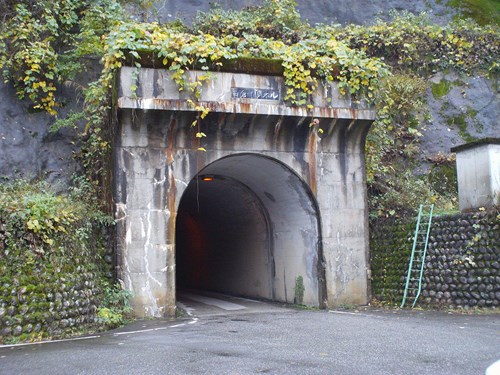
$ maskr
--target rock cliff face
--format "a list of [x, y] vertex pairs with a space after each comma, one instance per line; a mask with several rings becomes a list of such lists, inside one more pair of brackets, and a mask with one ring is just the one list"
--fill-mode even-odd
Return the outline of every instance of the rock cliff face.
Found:
[[[55, 123], [55, 118], [43, 112], [36, 112], [32, 110], [30, 102], [19, 100], [12, 85], [0, 82], [0, 179], [15, 178], [24, 178], [28, 179], [39, 178], [46, 180], [57, 190], [64, 190], [73, 174], [78, 169], [78, 164], [73, 157], [78, 148], [79, 139], [75, 130], [64, 128], [52, 133], [49, 128]], [[81, 103], [81, 93], [75, 89], [63, 87], [61, 91], [64, 98], [63, 106], [60, 110], [60, 117], [63, 118], [70, 110], [77, 110]], [[97, 64], [88, 71], [82, 72], [80, 82], [88, 82], [97, 79], [100, 69]]]
[[75, 140], [67, 129], [53, 134], [49, 132], [49, 127], [55, 120], [46, 113], [30, 113], [30, 104], [16, 98], [14, 88], [1, 82], [0, 87], [0, 177], [20, 177], [29, 179], [39, 177], [47, 180], [53, 184], [66, 183], [69, 177], [76, 169], [76, 164], [71, 157]]
[[[76, 134], [65, 129], [54, 134], [48, 133], [48, 128], [55, 120], [44, 113], [30, 113], [28, 104], [17, 99], [11, 86], [0, 83], [0, 177], [24, 176], [28, 177], [41, 177], [53, 182], [59, 181], [64, 185], [77, 167], [71, 156], [75, 148]], [[432, 119], [424, 133], [423, 148], [429, 153], [449, 153], [449, 149], [474, 137], [498, 137], [498, 118], [500, 118], [500, 97], [497, 84], [484, 77], [466, 78], [438, 75], [432, 79], [434, 84], [451, 83], [442, 95], [437, 97], [430, 89], [428, 95]], [[385, 1], [363, 0], [298, 0], [298, 8], [303, 17], [311, 23], [372, 23], [377, 17], [386, 18], [391, 9], [408, 11], [416, 13], [427, 11], [436, 22], [448, 21], [453, 13], [442, 1], [428, 0], [391, 0]], [[207, 0], [159, 0], [145, 18], [149, 20], [169, 21], [179, 18], [189, 23], [198, 11], [208, 11], [211, 1]], [[226, 9], [238, 9], [257, 4], [257, 0], [220, 0], [221, 6]], [[78, 92], [66, 89], [67, 102], [65, 110], [77, 105]]]
[[424, 152], [430, 155], [441, 153], [449, 153], [451, 148], [477, 139], [500, 136], [500, 94], [498, 82], [494, 82], [483, 76], [465, 77], [452, 73], [445, 74], [439, 73], [430, 78], [430, 87], [427, 93], [427, 101], [431, 118], [428, 125], [424, 128], [421, 144]]
[[[386, 19], [390, 10], [400, 11], [404, 10], [416, 13], [427, 12], [437, 21], [445, 21], [451, 18], [453, 11], [444, 5], [442, 1], [428, 0], [389, 0], [385, 1], [373, 0], [297, 0], [298, 8], [303, 18], [312, 24], [319, 23], [339, 23], [343, 24], [352, 23], [363, 24], [372, 22], [378, 17]], [[215, 2], [208, 0], [186, 0], [181, 3], [175, 0], [159, 0], [156, 4], [157, 12], [152, 12], [151, 16], [163, 21], [167, 21], [177, 17], [189, 22], [198, 11], [206, 11], [210, 9], [210, 3]], [[223, 9], [239, 9], [261, 3], [256, 0], [218, 0]]]

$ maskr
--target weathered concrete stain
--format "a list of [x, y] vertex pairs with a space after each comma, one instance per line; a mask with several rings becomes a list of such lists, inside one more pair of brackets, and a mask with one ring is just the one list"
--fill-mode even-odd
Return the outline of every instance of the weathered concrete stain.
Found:
[[[249, 251], [262, 245], [267, 248], [267, 260], [255, 258], [254, 264], [268, 264], [256, 271], [263, 279], [250, 281], [264, 298], [293, 302], [294, 282], [299, 275], [305, 278], [308, 304], [333, 306], [343, 303], [367, 303], [369, 282], [367, 210], [364, 171], [364, 139], [376, 113], [370, 108], [356, 108], [349, 98], [340, 97], [335, 86], [323, 88], [314, 95], [315, 109], [288, 106], [283, 100], [237, 99], [231, 97], [231, 87], [283, 90], [283, 78], [224, 73], [214, 73], [214, 80], [204, 84], [199, 103], [211, 109], [209, 115], [192, 126], [198, 115], [187, 101], [187, 93], [179, 93], [167, 71], [147, 69], [139, 71], [140, 97], [134, 98], [130, 91], [130, 70], [126, 68], [121, 71], [118, 104], [118, 126], [115, 161], [115, 194], [117, 225], [118, 274], [135, 294], [134, 309], [138, 316], [159, 316], [175, 314], [176, 232], [176, 219], [181, 198], [191, 182], [199, 184], [198, 173], [215, 173], [224, 178], [234, 179], [252, 192], [241, 205], [241, 214], [253, 212], [252, 196], [261, 201], [260, 217], [266, 217], [269, 236], [261, 238], [259, 244], [236, 237]], [[220, 204], [210, 209], [222, 208], [227, 212], [214, 221], [222, 225], [243, 225], [243, 221], [227, 219], [234, 210], [224, 206], [224, 199], [216, 195], [218, 190], [205, 190], [201, 195]], [[234, 278], [232, 292], [248, 295], [250, 291]], [[232, 185], [220, 185], [220, 194], [233, 194]], [[200, 262], [214, 262], [202, 256], [195, 267], [203, 267]], [[246, 230], [235, 229], [233, 234], [248, 235]], [[199, 139], [194, 135], [200, 130], [208, 136]], [[212, 279], [213, 285], [222, 285], [224, 280]], [[265, 157], [274, 162], [261, 162], [259, 157]], [[319, 124], [309, 127], [316, 118]], [[324, 131], [318, 135], [318, 126]], [[198, 151], [199, 146], [207, 151]]]
[[[316, 157], [318, 137], [317, 134], [317, 129], [313, 129], [315, 130], [309, 132], [307, 151], [309, 171], [309, 177], [308, 182], [312, 192], [316, 194], [317, 191], [316, 186], [317, 179], [316, 172], [317, 168]], [[319, 121], [315, 119], [314, 121]]]
[[168, 210], [170, 214], [168, 232], [169, 243], [167, 257], [167, 267], [166, 271], [167, 275], [166, 311], [168, 316], [175, 316], [176, 307], [175, 298], [175, 254], [175, 238], [176, 206], [176, 181], [171, 163], [169, 166], [169, 174], [170, 188], [167, 197]]

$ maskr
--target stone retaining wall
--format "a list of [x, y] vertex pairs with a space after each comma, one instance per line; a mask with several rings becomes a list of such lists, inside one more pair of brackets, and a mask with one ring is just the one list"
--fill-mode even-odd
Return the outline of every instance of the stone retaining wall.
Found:
[[12, 241], [13, 233], [8, 232], [0, 216], [0, 344], [28, 341], [37, 341], [48, 338], [57, 338], [98, 329], [103, 325], [98, 319], [98, 309], [103, 293], [103, 280], [108, 267], [96, 250], [96, 238], [89, 238], [88, 244], [76, 243], [71, 234], [66, 235], [67, 241], [63, 239], [51, 247], [32, 249], [35, 242], [22, 239]]
[[72, 273], [62, 272], [54, 277], [45, 277], [45, 280], [27, 276], [13, 279], [9, 282], [4, 279], [0, 287], [0, 337], [15, 342], [17, 337], [18, 341], [33, 340], [52, 337], [59, 337], [65, 334], [70, 334], [73, 330], [79, 331], [93, 325], [97, 322], [97, 297], [100, 293], [95, 280], [96, 275], [92, 272]]
[[[434, 217], [430, 235], [422, 283], [422, 292], [418, 303], [437, 307], [460, 308], [483, 307], [498, 307], [500, 303], [500, 217], [497, 212], [478, 212], [462, 214], [441, 216]], [[371, 224], [371, 260], [373, 297], [381, 301], [397, 304], [401, 303], [412, 244], [415, 222], [409, 220], [405, 222], [392, 220]]]

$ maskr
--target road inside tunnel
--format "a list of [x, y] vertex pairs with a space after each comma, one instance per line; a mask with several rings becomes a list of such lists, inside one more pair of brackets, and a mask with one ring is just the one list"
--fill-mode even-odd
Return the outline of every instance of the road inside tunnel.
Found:
[[[237, 154], [222, 158], [203, 168], [189, 184], [183, 194], [177, 211], [176, 228], [176, 281], [178, 289], [193, 289], [213, 291], [233, 295], [292, 303], [302, 303], [314, 306], [321, 306], [324, 296], [324, 273], [321, 248], [320, 219], [316, 203], [308, 186], [288, 167], [275, 159], [255, 154]], [[303, 296], [297, 295], [299, 278], [303, 281]]]

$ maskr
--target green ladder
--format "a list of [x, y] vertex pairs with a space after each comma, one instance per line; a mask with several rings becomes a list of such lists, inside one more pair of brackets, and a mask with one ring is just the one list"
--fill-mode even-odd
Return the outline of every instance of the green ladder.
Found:
[[434, 204], [430, 205], [420, 205], [414, 237], [412, 250], [408, 268], [404, 294], [401, 305], [402, 308], [413, 299], [412, 307], [414, 307], [420, 295], [421, 289], [422, 279], [427, 249], [428, 241], [431, 227]]

